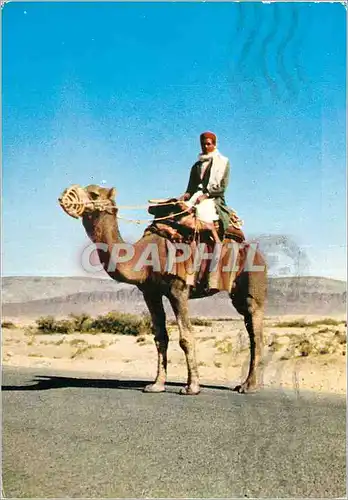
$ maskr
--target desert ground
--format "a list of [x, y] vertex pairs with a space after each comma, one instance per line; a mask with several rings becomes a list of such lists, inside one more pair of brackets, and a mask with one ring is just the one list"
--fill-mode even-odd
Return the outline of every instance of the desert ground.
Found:
[[[3, 318], [2, 359], [4, 365], [15, 367], [46, 367], [104, 374], [113, 376], [146, 380], [155, 378], [157, 355], [152, 335], [147, 333], [133, 336], [101, 332], [43, 333], [38, 330], [34, 320]], [[346, 321], [343, 315], [324, 317], [308, 316], [284, 316], [266, 317], [264, 333], [264, 357], [261, 372], [262, 385], [266, 388], [283, 388], [297, 391], [310, 390], [344, 395], [346, 391]], [[247, 372], [249, 355], [249, 340], [242, 319], [219, 319], [193, 318], [193, 325], [197, 346], [197, 357], [201, 382], [232, 387], [241, 381]], [[168, 381], [185, 382], [186, 366], [184, 355], [178, 343], [179, 334], [175, 324], [171, 321], [168, 328], [170, 339], [168, 358]]]

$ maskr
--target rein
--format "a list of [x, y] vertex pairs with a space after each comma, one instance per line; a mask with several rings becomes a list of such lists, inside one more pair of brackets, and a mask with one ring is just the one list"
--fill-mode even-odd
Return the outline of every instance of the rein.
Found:
[[116, 214], [116, 217], [127, 222], [132, 222], [138, 224], [166, 220], [186, 213], [190, 210], [192, 209], [188, 208], [184, 210], [175, 214], [171, 214], [167, 216], [160, 217], [156, 217], [151, 219], [132, 219], [123, 217]]
[[[118, 215], [118, 210], [121, 209], [144, 209], [148, 208], [148, 205], [128, 206], [111, 206], [109, 200], [89, 200], [81, 201], [75, 185], [68, 189], [67, 189], [59, 200], [59, 202], [64, 211], [69, 215], [76, 218], [81, 217], [86, 207], [87, 207], [91, 210], [97, 210], [101, 211], [106, 210], [116, 212], [116, 218], [137, 224], [145, 223], [146, 224], [153, 222], [166, 220], [185, 214], [191, 210], [189, 207], [175, 214], [171, 214], [166, 216], [146, 219], [140, 219], [126, 218]], [[176, 205], [181, 202], [179, 200], [175, 201], [161, 202], [161, 206], [170, 205]]]
[[[190, 211], [192, 209], [189, 207], [175, 214], [171, 214], [166, 216], [146, 219], [136, 219], [128, 218], [120, 216], [116, 213], [116, 218], [129, 222], [137, 224], [146, 224], [150, 222], [153, 222], [167, 220], [184, 214]], [[102, 210], [108, 208], [114, 210], [118, 213], [118, 209], [141, 209], [148, 208], [148, 205], [131, 206], [107, 207], [106, 203], [96, 201], [91, 202], [97, 209]], [[161, 205], [175, 205], [179, 203], [179, 201], [171, 202], [161, 203]], [[86, 203], [81, 202], [85, 205]]]

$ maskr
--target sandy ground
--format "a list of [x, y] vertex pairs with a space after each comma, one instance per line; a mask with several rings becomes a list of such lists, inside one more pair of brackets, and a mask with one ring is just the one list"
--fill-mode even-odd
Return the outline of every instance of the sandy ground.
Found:
[[[4, 365], [23, 367], [46, 367], [112, 375], [116, 378], [123, 377], [148, 380], [155, 378], [157, 357], [152, 335], [136, 337], [102, 333], [92, 334], [36, 334], [33, 326], [24, 321], [15, 328], [2, 328], [2, 357]], [[334, 317], [335, 324], [328, 324], [327, 318], [309, 317], [281, 317], [265, 318], [265, 340], [264, 363], [262, 370], [263, 387], [274, 387], [298, 390], [313, 390], [327, 393], [346, 394], [346, 328], [345, 317]], [[193, 326], [197, 343], [197, 357], [201, 382], [234, 386], [244, 378], [247, 372], [249, 356], [249, 341], [242, 320], [213, 320], [209, 326]], [[168, 381], [186, 381], [186, 365], [184, 355], [178, 344], [178, 331], [176, 326], [169, 326], [170, 340], [168, 358]], [[286, 321], [295, 321], [299, 324], [295, 326], [280, 326]]]

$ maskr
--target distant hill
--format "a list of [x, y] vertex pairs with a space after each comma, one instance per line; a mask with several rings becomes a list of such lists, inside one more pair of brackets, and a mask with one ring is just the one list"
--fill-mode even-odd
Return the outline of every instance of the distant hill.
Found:
[[[85, 312], [94, 315], [103, 314], [111, 310], [115, 310], [139, 314], [147, 310], [141, 293], [135, 286], [113, 282], [110, 278], [102, 279], [79, 277], [4, 277], [2, 281], [2, 313], [4, 317], [19, 318], [35, 318], [42, 315], [67, 316], [68, 314]], [[267, 315], [296, 314], [343, 314], [346, 309], [346, 282], [320, 277], [281, 277], [283, 278], [269, 278], [267, 307], [266, 311]], [[190, 315], [195, 316], [215, 317], [230, 316], [237, 317], [237, 313], [232, 306], [226, 293], [220, 293], [212, 297], [190, 301]], [[171, 314], [170, 307], [165, 299], [166, 309]]]
[[50, 299], [56, 297], [60, 297], [76, 293], [84, 292], [107, 291], [116, 291], [127, 285], [117, 283], [109, 278], [101, 279], [97, 278], [81, 277], [21, 277], [6, 277], [2, 278], [2, 299], [3, 303], [21, 302], [44, 299]]

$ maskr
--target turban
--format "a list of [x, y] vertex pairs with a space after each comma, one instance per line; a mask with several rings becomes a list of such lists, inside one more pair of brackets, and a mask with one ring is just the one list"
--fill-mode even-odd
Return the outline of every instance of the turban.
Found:
[[209, 138], [213, 141], [214, 145], [216, 145], [217, 139], [216, 135], [214, 133], [207, 131], [208, 132], [204, 132], [200, 135], [200, 139], [201, 141], [205, 138]]

